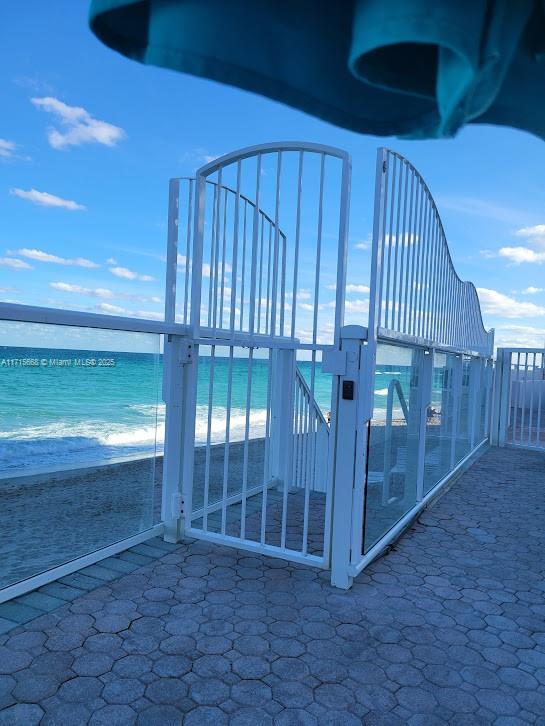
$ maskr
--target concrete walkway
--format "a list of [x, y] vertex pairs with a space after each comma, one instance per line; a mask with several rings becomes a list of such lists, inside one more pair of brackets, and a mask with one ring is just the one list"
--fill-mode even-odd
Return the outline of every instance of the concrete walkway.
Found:
[[328, 573], [200, 543], [185, 544], [136, 570], [111, 581], [48, 614], [0, 635], [0, 724], [20, 725], [132, 724], [243, 725], [279, 724], [372, 725], [498, 724], [545, 723], [545, 455], [493, 449], [484, 455], [387, 555], [372, 565], [348, 593], [330, 588]]

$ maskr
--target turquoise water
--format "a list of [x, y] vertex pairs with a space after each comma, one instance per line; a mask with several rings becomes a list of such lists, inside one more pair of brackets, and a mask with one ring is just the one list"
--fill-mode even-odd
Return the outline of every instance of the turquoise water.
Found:
[[[0, 347], [0, 473], [78, 465], [162, 451], [164, 436], [164, 407], [161, 398], [162, 356], [152, 354], [7, 347]], [[243, 439], [246, 423], [246, 403], [248, 391], [248, 358], [234, 358], [232, 365], [232, 387], [230, 437], [232, 441]], [[229, 359], [217, 356], [213, 362], [214, 389], [210, 439], [213, 443], [225, 441]], [[251, 403], [249, 421], [250, 435], [260, 437], [265, 431], [269, 365], [267, 360], [254, 359], [252, 365]], [[211, 357], [201, 357], [199, 363], [196, 427], [196, 444], [207, 443], [209, 386], [212, 365]], [[388, 384], [392, 378], [397, 378], [408, 396], [410, 369], [402, 366], [381, 366], [377, 369], [375, 407], [378, 412], [385, 409]], [[322, 373], [318, 363], [315, 375], [315, 397], [325, 414], [331, 407], [331, 376]], [[311, 363], [302, 360], [297, 365], [310, 385]]]

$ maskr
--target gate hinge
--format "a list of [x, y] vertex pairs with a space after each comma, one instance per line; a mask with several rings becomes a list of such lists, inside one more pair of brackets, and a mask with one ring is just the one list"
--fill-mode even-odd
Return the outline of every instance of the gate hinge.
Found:
[[183, 366], [192, 362], [193, 358], [193, 346], [191, 342], [183, 338], [180, 342], [179, 349], [178, 364]]
[[176, 518], [184, 515], [185, 508], [185, 504], [184, 499], [181, 493], [177, 492], [172, 495], [172, 513], [174, 518]]

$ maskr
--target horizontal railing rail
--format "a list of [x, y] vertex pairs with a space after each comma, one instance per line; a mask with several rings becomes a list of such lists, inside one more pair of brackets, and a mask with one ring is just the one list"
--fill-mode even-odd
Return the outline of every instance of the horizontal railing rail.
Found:
[[44, 307], [30, 306], [20, 304], [0, 302], [0, 320], [20, 322], [57, 325], [147, 333], [187, 335], [191, 332], [191, 326], [150, 319], [126, 317], [95, 313]]

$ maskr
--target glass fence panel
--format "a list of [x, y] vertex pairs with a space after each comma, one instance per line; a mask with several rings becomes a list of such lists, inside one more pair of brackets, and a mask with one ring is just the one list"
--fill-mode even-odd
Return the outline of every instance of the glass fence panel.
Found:
[[483, 360], [481, 366], [480, 387], [477, 398], [477, 414], [475, 444], [476, 446], [483, 441], [488, 434], [487, 430], [488, 426], [490, 411], [490, 402], [493, 370], [492, 365], [492, 361], [487, 361]]
[[369, 550], [416, 502], [417, 461], [420, 418], [421, 373], [424, 350], [380, 343], [377, 350], [377, 355], [374, 398], [374, 416], [370, 427], [367, 481], [365, 503], [364, 551]]
[[480, 385], [480, 360], [465, 356], [461, 356], [461, 381], [460, 394], [457, 400], [457, 428], [454, 465], [470, 453], [472, 446], [473, 431], [476, 409], [476, 402]]
[[164, 410], [159, 401], [162, 366], [160, 335], [52, 325], [0, 321], [0, 532], [0, 588], [22, 580], [143, 531], [160, 520]]
[[443, 353], [435, 353], [433, 360], [432, 385], [430, 403], [427, 413], [423, 492], [427, 493], [450, 471], [451, 447], [451, 437], [448, 427], [448, 415], [451, 398], [449, 388], [448, 363], [448, 356]]

